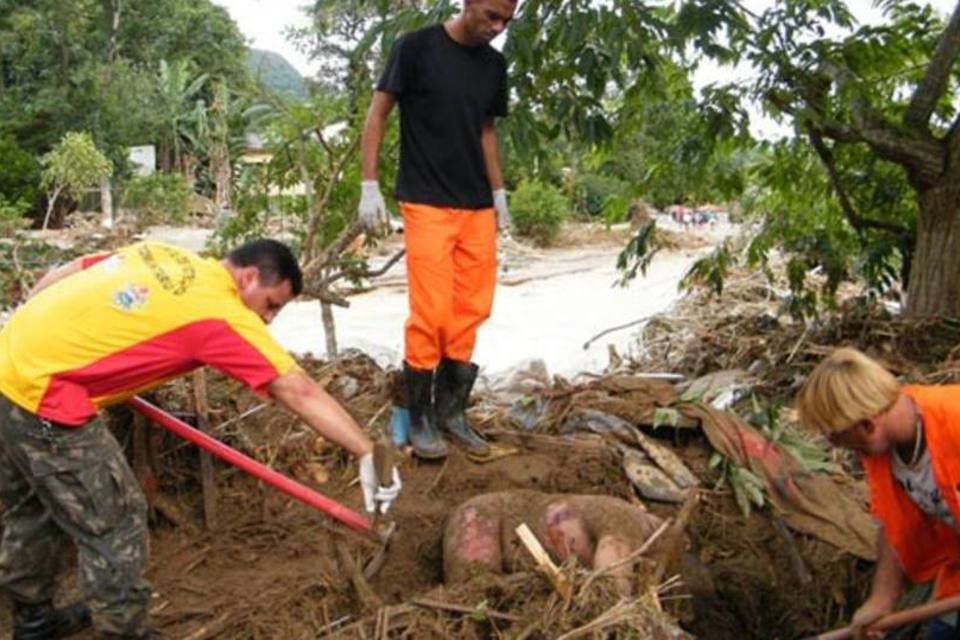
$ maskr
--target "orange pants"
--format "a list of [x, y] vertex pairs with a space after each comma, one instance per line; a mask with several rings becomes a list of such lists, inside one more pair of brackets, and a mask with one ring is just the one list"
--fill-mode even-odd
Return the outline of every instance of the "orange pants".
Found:
[[400, 208], [403, 215], [410, 313], [405, 325], [405, 360], [412, 368], [433, 370], [443, 357], [464, 362], [470, 361], [475, 345], [477, 327], [490, 316], [496, 280], [496, 221], [494, 209], [473, 210], [442, 208], [421, 204], [401, 203]]

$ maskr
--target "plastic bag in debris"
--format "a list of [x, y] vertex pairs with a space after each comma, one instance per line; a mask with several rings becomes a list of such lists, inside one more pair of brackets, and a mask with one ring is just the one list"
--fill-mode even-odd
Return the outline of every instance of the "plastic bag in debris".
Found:
[[510, 369], [492, 374], [484, 374], [478, 382], [479, 390], [482, 394], [497, 398], [498, 402], [503, 401], [509, 405], [524, 397], [549, 388], [551, 384], [551, 379], [544, 361], [539, 358], [525, 361]]
[[546, 410], [549, 405], [549, 401], [545, 400], [539, 396], [523, 396], [515, 401], [511, 406], [507, 414], [507, 418], [516, 426], [521, 430], [530, 431], [535, 429], [538, 425]]
[[729, 409], [746, 393], [751, 389], [754, 383], [754, 378], [746, 371], [739, 369], [730, 369], [710, 373], [694, 380], [687, 384], [678, 386], [681, 401], [701, 401], [721, 410]]

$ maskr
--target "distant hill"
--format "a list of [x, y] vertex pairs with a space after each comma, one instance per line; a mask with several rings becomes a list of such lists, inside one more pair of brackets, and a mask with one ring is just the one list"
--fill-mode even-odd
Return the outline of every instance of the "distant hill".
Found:
[[252, 76], [262, 85], [269, 90], [282, 94], [286, 93], [301, 98], [307, 98], [307, 92], [303, 78], [297, 70], [281, 55], [275, 52], [256, 49], [248, 49], [247, 64]]

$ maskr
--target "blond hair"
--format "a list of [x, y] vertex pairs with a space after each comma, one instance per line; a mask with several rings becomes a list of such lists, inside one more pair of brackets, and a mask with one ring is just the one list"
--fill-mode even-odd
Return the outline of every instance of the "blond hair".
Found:
[[893, 406], [899, 394], [900, 384], [892, 374], [874, 360], [854, 348], [840, 348], [835, 351], [814, 369], [797, 396], [796, 406], [800, 422], [809, 428], [828, 434], [846, 430], [860, 421], [883, 413]]

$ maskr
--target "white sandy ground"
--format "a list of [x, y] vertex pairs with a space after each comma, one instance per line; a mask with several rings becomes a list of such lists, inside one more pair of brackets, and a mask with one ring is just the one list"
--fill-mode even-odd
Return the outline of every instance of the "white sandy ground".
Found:
[[[626, 288], [615, 287], [617, 248], [544, 251], [534, 264], [501, 275], [491, 317], [480, 329], [474, 358], [486, 375], [501, 373], [529, 359], [542, 358], [550, 373], [571, 376], [579, 372], [600, 372], [608, 362], [608, 344], [614, 344], [621, 355], [636, 347], [637, 326], [604, 336], [584, 351], [583, 344], [600, 331], [666, 310], [677, 299], [677, 283], [700, 253], [686, 252], [657, 256], [645, 277], [639, 277]], [[403, 351], [403, 327], [407, 314], [407, 291], [405, 285], [397, 284], [350, 297], [350, 308], [334, 308], [339, 349], [358, 348], [376, 359], [382, 365], [399, 365]], [[296, 302], [286, 306], [271, 325], [271, 331], [284, 346], [295, 353], [326, 354], [318, 302]], [[521, 279], [528, 272], [538, 274], [536, 278], [511, 285], [503, 283]]]
[[[656, 256], [645, 277], [639, 276], [625, 288], [613, 285], [617, 279], [616, 259], [621, 247], [588, 247], [537, 251], [512, 245], [507, 242], [491, 319], [481, 326], [474, 358], [484, 375], [492, 378], [532, 359], [543, 359], [549, 373], [571, 377], [582, 372], [601, 372], [609, 362], [608, 345], [613, 345], [621, 356], [638, 350], [639, 325], [607, 334], [583, 350], [584, 343], [601, 331], [665, 311], [678, 297], [677, 285], [694, 260], [706, 250], [665, 253]], [[360, 349], [384, 366], [401, 364], [403, 349], [403, 327], [408, 308], [403, 261], [382, 277], [374, 280], [375, 289], [349, 297], [350, 308], [333, 307], [339, 350]], [[327, 355], [318, 301], [297, 301], [286, 306], [270, 326], [271, 333], [289, 350], [297, 354]], [[153, 229], [146, 235], [199, 250], [204, 240], [202, 230]], [[732, 231], [729, 226], [705, 232], [716, 239]], [[660, 225], [672, 227], [669, 220], [661, 220]]]

